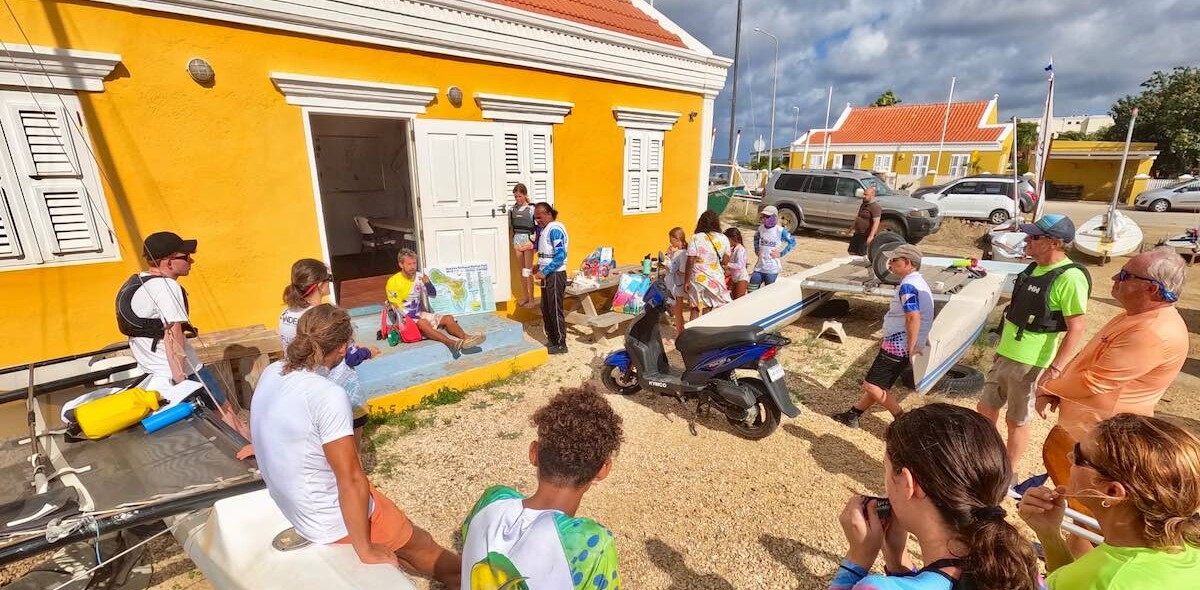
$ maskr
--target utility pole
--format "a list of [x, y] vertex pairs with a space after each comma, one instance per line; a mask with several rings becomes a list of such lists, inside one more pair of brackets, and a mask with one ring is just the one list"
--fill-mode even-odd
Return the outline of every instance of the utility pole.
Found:
[[773, 157], [775, 146], [774, 141], [776, 105], [776, 97], [778, 65], [779, 39], [774, 35], [758, 27], [753, 30], [771, 38], [774, 42], [774, 54], [773, 77], [770, 124], [771, 128], [769, 134], [768, 157], [768, 163], [767, 170], [773, 170]]
[[736, 112], [738, 81], [738, 68], [740, 60], [740, 39], [742, 16], [742, 0], [738, 0], [737, 5], [737, 9], [733, 71], [732, 76], [733, 80], [731, 100], [731, 105], [729, 129], [729, 159], [731, 164], [736, 166], [737, 162], [737, 158], [735, 141], [736, 131]]

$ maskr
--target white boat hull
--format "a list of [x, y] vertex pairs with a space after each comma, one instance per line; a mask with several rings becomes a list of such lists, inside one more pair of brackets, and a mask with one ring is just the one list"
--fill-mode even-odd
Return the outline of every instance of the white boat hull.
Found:
[[1120, 211], [1113, 211], [1112, 216], [1112, 222], [1114, 226], [1113, 237], [1110, 241], [1107, 237], [1105, 227], [1106, 214], [1094, 216], [1077, 228], [1074, 244], [1076, 249], [1086, 254], [1100, 258], [1120, 256], [1136, 251], [1141, 245], [1143, 241], [1143, 233], [1139, 226], [1129, 217]]
[[[914, 360], [913, 371], [918, 393], [926, 393], [958, 362], [983, 330], [1006, 285], [1011, 289], [1011, 277], [1006, 271], [1020, 272], [1025, 265], [1009, 264], [991, 269], [986, 277], [970, 281], [959, 293], [952, 295], [937, 314], [930, 332], [928, 350]], [[841, 257], [793, 275], [780, 277], [776, 282], [687, 323], [686, 327], [753, 325], [772, 331], [777, 331], [811, 312], [834, 295], [833, 291], [801, 287], [804, 280], [858, 259], [854, 257]]]
[[313, 545], [285, 552], [273, 549], [272, 540], [277, 534], [291, 526], [271, 499], [266, 489], [217, 501], [212, 508], [191, 513], [167, 523], [178, 526], [173, 533], [190, 558], [213, 586], [219, 590], [357, 590], [369, 588], [386, 588], [390, 590], [416, 590], [411, 580], [396, 567], [385, 565], [363, 565], [350, 545]]

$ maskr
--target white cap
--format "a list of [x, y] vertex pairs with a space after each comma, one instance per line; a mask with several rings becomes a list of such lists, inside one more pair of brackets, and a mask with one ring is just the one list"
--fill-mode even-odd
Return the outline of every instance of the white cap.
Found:
[[773, 216], [778, 214], [778, 209], [774, 206], [765, 206], [760, 213], [760, 215]]

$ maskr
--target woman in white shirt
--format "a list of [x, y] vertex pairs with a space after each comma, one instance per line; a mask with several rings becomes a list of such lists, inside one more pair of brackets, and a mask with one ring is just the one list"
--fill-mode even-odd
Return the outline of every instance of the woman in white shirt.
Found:
[[301, 537], [318, 544], [350, 544], [363, 564], [389, 564], [436, 579], [451, 589], [459, 586], [460, 557], [437, 544], [427, 532], [415, 526], [395, 504], [371, 485], [364, 474], [353, 435], [351, 403], [342, 388], [324, 376], [343, 360], [353, 332], [348, 312], [326, 303], [309, 308], [297, 322], [297, 334], [286, 350], [286, 359], [267, 366], [257, 384], [251, 407], [251, 425], [258, 465], [271, 497]]

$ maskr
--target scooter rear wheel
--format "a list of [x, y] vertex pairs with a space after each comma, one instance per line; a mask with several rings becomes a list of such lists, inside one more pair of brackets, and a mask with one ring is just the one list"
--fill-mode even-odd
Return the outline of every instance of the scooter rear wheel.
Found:
[[753, 423], [740, 420], [727, 419], [732, 428], [742, 437], [752, 440], [758, 440], [766, 437], [773, 433], [779, 425], [781, 417], [781, 412], [772, 399], [765, 384], [759, 378], [738, 378], [738, 384], [751, 389], [755, 396], [755, 402], [757, 406], [757, 417]]
[[623, 370], [616, 366], [607, 364], [602, 366], [601, 371], [601, 381], [606, 388], [615, 393], [623, 395], [630, 395], [642, 390], [638, 381], [636, 369], [631, 366], [627, 370]]

